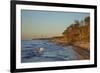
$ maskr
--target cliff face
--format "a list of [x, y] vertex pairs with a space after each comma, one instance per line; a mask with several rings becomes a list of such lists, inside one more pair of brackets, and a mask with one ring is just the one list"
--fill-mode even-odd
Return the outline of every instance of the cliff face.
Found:
[[81, 47], [89, 50], [90, 36], [90, 17], [86, 17], [85, 19], [84, 17], [84, 21], [83, 19], [80, 23], [80, 21], [76, 21], [68, 27], [66, 28], [62, 34], [63, 34], [63, 36], [53, 37], [53, 40], [59, 42], [57, 43], [67, 44], [71, 44], [75, 46]]

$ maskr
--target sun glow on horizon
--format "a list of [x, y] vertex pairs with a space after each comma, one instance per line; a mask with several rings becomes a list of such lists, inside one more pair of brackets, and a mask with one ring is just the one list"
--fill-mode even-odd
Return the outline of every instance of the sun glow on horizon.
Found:
[[89, 16], [89, 13], [82, 13], [76, 12], [78, 13], [74, 12], [61, 12], [45, 11], [29, 10], [21, 10], [21, 31], [22, 29], [21, 34], [22, 39], [26, 39], [41, 38], [46, 38], [56, 36], [61, 36], [64, 30], [76, 20], [82, 20], [85, 18], [83, 17]]

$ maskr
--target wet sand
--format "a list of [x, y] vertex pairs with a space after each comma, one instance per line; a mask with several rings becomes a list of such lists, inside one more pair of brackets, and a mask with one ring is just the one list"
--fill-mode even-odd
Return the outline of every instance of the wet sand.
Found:
[[85, 43], [81, 42], [82, 43], [78, 42], [71, 44], [73, 43], [66, 43], [65, 45], [65, 42], [62, 43], [58, 41], [51, 41], [54, 42], [58, 45], [65, 46], [71, 46], [76, 47], [72, 49], [77, 53], [77, 57], [78, 56], [80, 60], [86, 60], [90, 59], [90, 48], [89, 45], [90, 47], [89, 43]]

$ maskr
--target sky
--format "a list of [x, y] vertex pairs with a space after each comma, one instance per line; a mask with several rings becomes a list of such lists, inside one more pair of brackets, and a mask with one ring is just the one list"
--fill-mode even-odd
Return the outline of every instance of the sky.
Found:
[[21, 10], [21, 35], [22, 39], [26, 40], [29, 39], [39, 38], [44, 37], [42, 38], [47, 37], [45, 38], [56, 36], [61, 36], [64, 30], [73, 23], [74, 23], [75, 20], [80, 20], [78, 21], [84, 20], [85, 17], [90, 15], [88, 14], [90, 13], [84, 13], [80, 12], [82, 13], [76, 12], [64, 12], [48, 11], [41, 11], [37, 10], [39, 11], [33, 10]]

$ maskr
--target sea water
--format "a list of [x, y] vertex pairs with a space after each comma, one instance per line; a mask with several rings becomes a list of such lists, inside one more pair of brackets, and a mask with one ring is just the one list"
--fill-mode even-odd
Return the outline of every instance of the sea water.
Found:
[[[78, 58], [77, 54], [74, 50], [74, 47], [70, 46], [64, 46], [58, 45], [54, 43], [49, 41], [50, 40], [22, 40], [21, 43], [21, 61], [22, 63], [35, 62], [47, 62], [51, 61], [49, 62], [54, 61], [63, 61], [74, 60], [78, 60]], [[43, 50], [41, 54], [39, 55], [38, 56], [39, 53], [34, 52], [38, 49], [40, 48], [43, 48]]]

